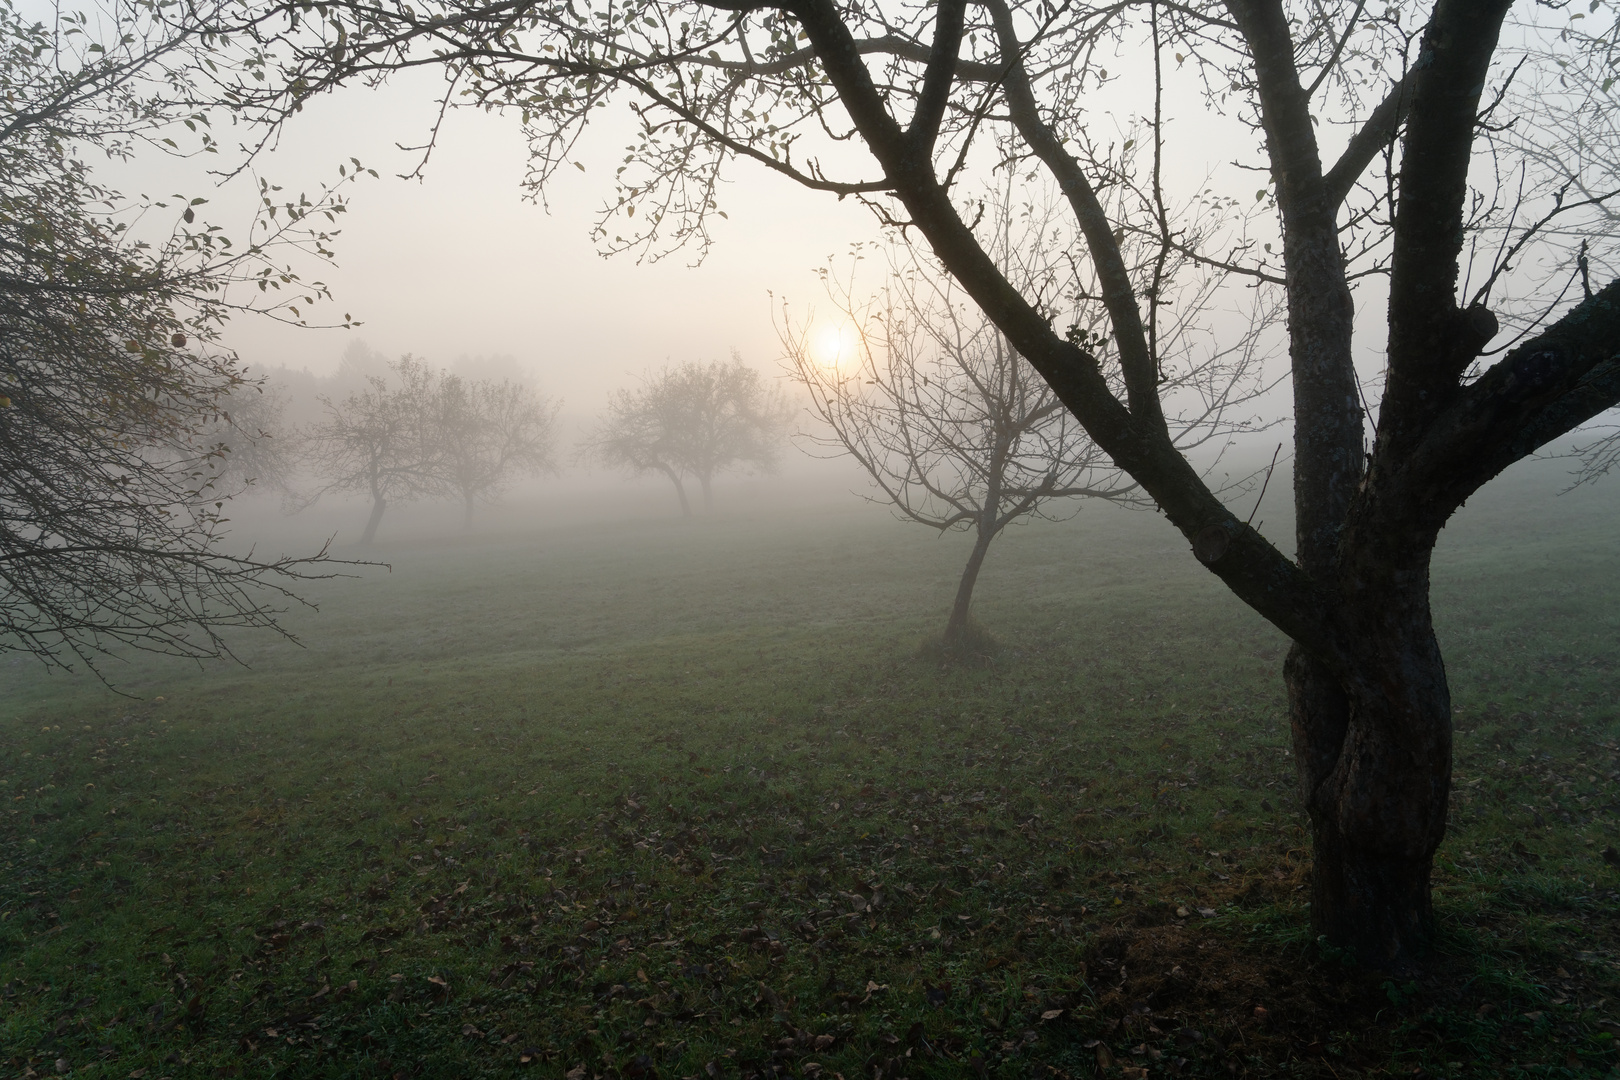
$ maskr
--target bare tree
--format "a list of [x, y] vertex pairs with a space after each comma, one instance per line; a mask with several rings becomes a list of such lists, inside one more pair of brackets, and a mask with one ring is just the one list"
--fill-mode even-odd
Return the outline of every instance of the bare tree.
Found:
[[[854, 458], [902, 517], [939, 530], [970, 529], [976, 534], [943, 636], [948, 650], [967, 643], [973, 590], [990, 545], [1007, 526], [1026, 517], [1067, 518], [1078, 512], [1080, 498], [1100, 498], [1138, 507], [1151, 506], [1136, 483], [1119, 471], [1006, 338], [939, 270], [891, 249], [892, 273], [880, 297], [865, 306], [854, 303], [853, 272], [842, 282], [822, 271], [836, 310], [858, 341], [848, 357], [818, 349], [808, 324], [795, 331], [785, 309], [781, 326], [793, 377], [809, 390], [810, 409], [828, 433], [804, 435], [808, 442]], [[1207, 326], [1208, 306], [1225, 272], [1179, 256], [1159, 273], [1162, 294], [1178, 299], [1174, 338], [1163, 342], [1163, 396], [1183, 406], [1173, 419], [1178, 444], [1188, 449], [1261, 427], [1257, 420], [1234, 413], [1263, 391], [1264, 332], [1276, 321], [1274, 311], [1251, 309], [1248, 330], [1221, 343]], [[1048, 318], [1067, 321], [1068, 335], [1107, 355], [1106, 314], [1086, 273], [1061, 257], [1069, 247], [1052, 200], [1014, 205], [1009, 190], [991, 194], [996, 239], [990, 252], [1026, 293], [1073, 300], [1066, 310], [1049, 306]], [[1137, 242], [1126, 247], [1138, 276], [1153, 263], [1152, 247]], [[1206, 462], [1206, 472], [1220, 460], [1219, 451]]]
[[372, 507], [360, 543], [371, 544], [388, 505], [453, 494], [437, 416], [445, 375], [408, 355], [388, 365], [389, 376], [369, 376], [367, 388], [336, 402], [324, 398], [325, 418], [302, 434], [306, 462], [324, 482], [299, 502], [306, 507], [327, 493], [360, 493], [369, 496]]
[[789, 415], [780, 394], [772, 391], [755, 371], [734, 354], [730, 362], [690, 363], [660, 370], [635, 390], [622, 389], [612, 394], [604, 420], [584, 444], [584, 453], [610, 467], [638, 474], [657, 472], [672, 480], [684, 515], [692, 515], [683, 478], [698, 479], [706, 509], [712, 509], [712, 478], [737, 466], [768, 471], [775, 467], [777, 449]]
[[[640, 133], [615, 171], [619, 190], [599, 221], [605, 247], [653, 252], [708, 243], [724, 165], [745, 159], [817, 192], [862, 198], [924, 243], [1107, 453], [1184, 534], [1195, 558], [1294, 642], [1284, 667], [1300, 788], [1314, 831], [1312, 921], [1330, 943], [1387, 968], [1418, 964], [1434, 927], [1429, 874], [1446, 826], [1451, 774], [1451, 695], [1429, 605], [1429, 564], [1440, 529], [1463, 502], [1504, 469], [1620, 402], [1620, 295], [1608, 188], [1574, 199], [1565, 186], [1582, 167], [1565, 146], [1533, 174], [1525, 151], [1497, 135], [1517, 121], [1515, 88], [1557, 78], [1560, 64], [1603, 64], [1613, 38], [1565, 34], [1582, 13], [1555, 3], [1518, 9], [1546, 47], [1532, 52], [1500, 47], [1511, 0], [1404, 0], [1372, 12], [1361, 0], [1205, 0], [1053, 5], [1042, 0], [937, 0], [916, 4], [822, 0], [654, 0], [638, 5], [427, 0], [395, 7], [338, 2], [294, 30], [277, 14], [254, 12], [238, 30], [276, 60], [281, 78], [232, 86], [244, 116], [274, 122], [292, 116], [311, 94], [421, 64], [448, 66], [446, 103], [520, 111], [531, 139], [536, 187], [573, 162], [582, 129], [616, 94], [632, 98]], [[1233, 270], [1240, 282], [1285, 296], [1293, 405], [1295, 534], [1292, 551], [1278, 547], [1214, 492], [1176, 444], [1161, 396], [1159, 343], [1165, 313], [1156, 280], [1133, 281], [1119, 249], [1130, 234]], [[1043, 173], [1062, 190], [1109, 316], [1110, 355], [1066, 336], [1000, 269], [954, 191], [966, 167], [1004, 159]], [[1215, 236], [1193, 245], [1169, 195], [1179, 128], [1165, 105], [1166, 86], [1204, 95], [1193, 123], [1226, 124], [1218, 158], [1261, 161], [1259, 201], [1276, 212], [1273, 239]], [[1152, 161], [1129, 201], [1104, 198], [1121, 180], [1100, 95], [1126, 77], [1134, 81]], [[1388, 287], [1363, 299], [1388, 317], [1364, 320], [1384, 375], [1371, 386], [1359, 379], [1355, 290], [1370, 277]], [[1583, 137], [1608, 139], [1620, 117], [1577, 89], [1546, 104], [1577, 118]], [[1578, 283], [1577, 239], [1585, 248], [1589, 297]]]
[[993, 326], [955, 310], [944, 327], [931, 323], [928, 312], [896, 311], [892, 296], [861, 336], [858, 358], [847, 364], [828, 363], [803, 336], [787, 342], [794, 377], [810, 390], [811, 410], [831, 434], [804, 436], [809, 442], [854, 458], [903, 518], [940, 530], [971, 529], [975, 540], [959, 581], [943, 637], [948, 651], [969, 645], [972, 593], [991, 543], [1007, 526], [1024, 517], [1059, 515], [1052, 503], [1075, 496], [1122, 498], [1136, 487], [1118, 476], [1047, 386]]
[[438, 390], [435, 437], [440, 441], [444, 479], [464, 504], [464, 527], [471, 528], [475, 503], [496, 498], [516, 476], [555, 471], [555, 421], [560, 404], [537, 395], [529, 387], [509, 381], [469, 380], [453, 374], [444, 376]]
[[[206, 151], [213, 145], [190, 78], [205, 49], [204, 26], [219, 18], [219, 8], [112, 3], [92, 17], [58, 9], [43, 23], [8, 4], [0, 11], [0, 295], [0, 650], [29, 652], [49, 666], [70, 667], [77, 660], [100, 675], [99, 660], [129, 648], [199, 659], [231, 655], [223, 631], [238, 627], [280, 629], [276, 620], [299, 582], [331, 575], [324, 550], [307, 557], [265, 558], [231, 547], [223, 509], [231, 493], [215, 422], [251, 385], [234, 356], [218, 347], [219, 328], [232, 313], [255, 308], [293, 320], [325, 290], [304, 284], [272, 255], [282, 248], [325, 254], [327, 235], [309, 226], [343, 207], [330, 193], [281, 204], [267, 184], [251, 245], [234, 246], [220, 229], [198, 220], [203, 198], [165, 202], [131, 200], [95, 181], [85, 156], [127, 159], [144, 145], [176, 154]], [[128, 222], [144, 219], [146, 240], [134, 238]]]

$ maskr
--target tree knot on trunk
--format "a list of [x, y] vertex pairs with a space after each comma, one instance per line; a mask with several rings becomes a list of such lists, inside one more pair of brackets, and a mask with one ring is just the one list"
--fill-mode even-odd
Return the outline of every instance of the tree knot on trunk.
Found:
[[1215, 565], [1230, 549], [1232, 538], [1231, 531], [1226, 523], [1208, 525], [1195, 534], [1193, 541], [1193, 552], [1200, 562], [1207, 566]]

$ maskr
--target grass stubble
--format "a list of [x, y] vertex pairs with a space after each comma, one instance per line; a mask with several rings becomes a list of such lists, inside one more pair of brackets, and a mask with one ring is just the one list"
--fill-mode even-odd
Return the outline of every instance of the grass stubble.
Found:
[[956, 552], [868, 514], [502, 536], [446, 554], [427, 542], [386, 551], [395, 573], [330, 586], [300, 654], [273, 642], [251, 645], [252, 668], [197, 671], [147, 661], [113, 675], [137, 700], [8, 667], [16, 695], [0, 725], [0, 1074], [22, 1077], [793, 1077], [1582, 1076], [1615, 1071], [1620, 987], [1616, 600], [1611, 502], [1555, 503], [1490, 503], [1450, 533], [1436, 568], [1436, 606], [1456, 699], [1456, 770], [1450, 832], [1434, 868], [1441, 937], [1431, 973], [1405, 982], [1355, 968], [1309, 934], [1309, 844], [1295, 791], [1278, 673], [1284, 642], [1193, 567], [1160, 521], [1097, 515], [1010, 534], [991, 555], [976, 613], [998, 644], [984, 662], [958, 663], [918, 649], [945, 610]]

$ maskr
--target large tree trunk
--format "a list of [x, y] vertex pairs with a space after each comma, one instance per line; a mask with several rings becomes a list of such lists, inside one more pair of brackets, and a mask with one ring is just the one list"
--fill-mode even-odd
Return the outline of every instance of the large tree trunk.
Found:
[[944, 635], [945, 642], [950, 645], [960, 640], [968, 625], [972, 594], [990, 544], [994, 537], [994, 530], [981, 523], [979, 527], [975, 543], [960, 580], [954, 604]]
[[706, 513], [712, 513], [712, 478], [710, 474], [704, 473], [699, 476], [703, 499], [704, 508]]
[[463, 493], [464, 501], [464, 517], [463, 526], [464, 530], [471, 530], [473, 522], [475, 497], [471, 491], [467, 491]]
[[1301, 793], [1312, 825], [1314, 845], [1312, 923], [1317, 932], [1371, 966], [1395, 971], [1415, 968], [1429, 947], [1433, 926], [1430, 875], [1433, 857], [1446, 830], [1451, 764], [1450, 698], [1443, 662], [1429, 622], [1426, 572], [1418, 583], [1394, 593], [1357, 597], [1347, 619], [1358, 628], [1357, 652], [1336, 672], [1295, 646], [1284, 667]]
[[368, 545], [372, 543], [386, 507], [388, 501], [380, 496], [375, 496], [369, 518], [361, 539], [361, 543]]

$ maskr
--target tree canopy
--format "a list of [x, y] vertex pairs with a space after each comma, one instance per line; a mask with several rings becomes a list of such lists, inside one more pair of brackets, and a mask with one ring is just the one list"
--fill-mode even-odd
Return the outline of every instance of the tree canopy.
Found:
[[[388, 505], [427, 499], [457, 499], [464, 504], [464, 526], [470, 526], [476, 503], [493, 499], [517, 476], [554, 469], [554, 429], [557, 404], [510, 380], [468, 380], [408, 355], [384, 365], [384, 373], [364, 376], [365, 386], [339, 400], [323, 399], [325, 417], [299, 433], [303, 461], [322, 481], [298, 500], [306, 506], [328, 493], [361, 494], [371, 498], [371, 512], [360, 543], [371, 544]], [[362, 367], [365, 352], [352, 349], [346, 358], [352, 367]]]
[[772, 470], [788, 415], [784, 401], [757, 373], [734, 354], [730, 362], [688, 363], [659, 370], [634, 389], [619, 389], [610, 398], [605, 416], [583, 446], [584, 454], [610, 467], [637, 475], [657, 472], [672, 481], [684, 515], [692, 513], [683, 480], [691, 476], [699, 481], [706, 509], [712, 508], [712, 481], [717, 474], [737, 467]]
[[204, 198], [155, 203], [128, 199], [97, 182], [86, 159], [93, 151], [118, 160], [145, 146], [184, 152], [172, 134], [189, 129], [194, 153], [213, 149], [205, 115], [189, 105], [202, 40], [198, 19], [219, 13], [159, 5], [114, 6], [99, 17], [60, 11], [54, 25], [38, 22], [8, 4], [0, 7], [0, 351], [0, 651], [25, 650], [50, 665], [88, 664], [127, 647], [196, 658], [229, 654], [222, 631], [231, 627], [270, 627], [298, 581], [329, 572], [323, 552], [309, 557], [267, 559], [231, 548], [222, 508], [237, 488], [229, 463], [232, 448], [217, 437], [234, 401], [256, 389], [217, 337], [228, 315], [248, 308], [296, 321], [325, 289], [299, 280], [275, 255], [288, 247], [327, 254], [327, 225], [345, 205], [330, 193], [281, 205], [267, 184], [251, 245], [238, 245], [198, 217]]

